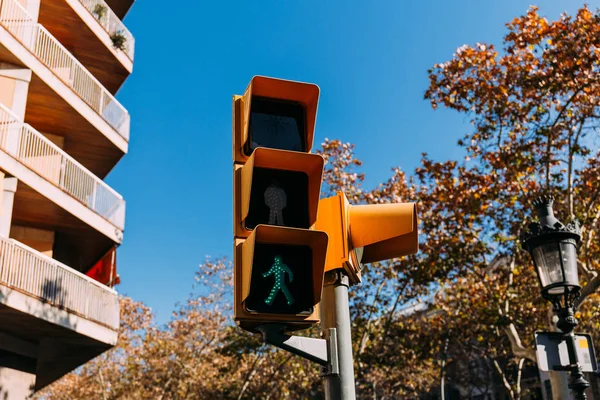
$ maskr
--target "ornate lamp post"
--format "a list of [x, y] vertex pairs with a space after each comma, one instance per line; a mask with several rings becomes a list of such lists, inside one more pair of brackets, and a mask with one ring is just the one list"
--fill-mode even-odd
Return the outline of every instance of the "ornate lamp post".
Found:
[[522, 235], [521, 244], [531, 255], [540, 284], [542, 296], [551, 302], [559, 319], [557, 325], [564, 334], [568, 349], [570, 365], [566, 369], [571, 371], [571, 379], [568, 387], [574, 392], [576, 399], [586, 400], [585, 390], [591, 385], [584, 378], [577, 356], [575, 338], [573, 330], [578, 323], [574, 316], [575, 301], [579, 298], [581, 289], [578, 278], [577, 259], [577, 250], [580, 244], [580, 228], [577, 221], [564, 226], [554, 215], [552, 206], [554, 199], [550, 197], [540, 197], [532, 202], [537, 212], [538, 222], [529, 224], [529, 231]]

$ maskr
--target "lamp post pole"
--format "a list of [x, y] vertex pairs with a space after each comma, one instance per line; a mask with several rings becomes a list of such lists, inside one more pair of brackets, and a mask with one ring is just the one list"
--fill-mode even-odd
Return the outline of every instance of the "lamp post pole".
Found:
[[584, 377], [578, 358], [574, 332], [572, 331], [579, 324], [574, 316], [574, 311], [571, 305], [566, 306], [557, 311], [559, 319], [557, 325], [559, 329], [563, 332], [567, 347], [569, 357], [571, 377], [568, 387], [572, 390], [575, 396], [575, 400], [586, 400], [585, 390], [591, 385]]

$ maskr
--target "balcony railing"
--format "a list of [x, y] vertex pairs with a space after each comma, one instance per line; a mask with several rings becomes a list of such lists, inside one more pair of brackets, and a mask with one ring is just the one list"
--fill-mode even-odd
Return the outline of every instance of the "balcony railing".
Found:
[[22, 122], [6, 107], [0, 103], [0, 149], [4, 151], [38, 174], [64, 191], [110, 222], [119, 229], [124, 229], [125, 207], [125, 202], [122, 197], [105, 183], [44, 136], [29, 125]]
[[0, 24], [5, 28], [24, 46], [32, 53], [62, 81], [68, 86], [125, 139], [129, 140], [129, 133], [130, 117], [128, 112], [76, 58], [63, 46], [41, 25], [33, 21], [27, 11], [15, 0], [1, 0], [0, 15]]
[[80, 3], [95, 17], [106, 32], [113, 38], [120, 35], [124, 38], [122, 49], [132, 62], [134, 58], [134, 53], [135, 39], [131, 33], [104, 0], [79, 0]]
[[62, 308], [87, 319], [103, 324], [115, 330], [119, 329], [119, 303], [117, 294], [114, 290], [43, 254], [15, 240], [0, 236], [0, 284], [33, 297], [37, 298], [56, 307]]

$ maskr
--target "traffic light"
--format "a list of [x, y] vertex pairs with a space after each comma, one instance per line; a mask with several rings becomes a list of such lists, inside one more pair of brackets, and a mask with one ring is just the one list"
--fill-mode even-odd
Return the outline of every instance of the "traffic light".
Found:
[[315, 228], [327, 232], [329, 238], [325, 271], [337, 269], [343, 266], [353, 284], [361, 282], [361, 264], [379, 261], [416, 253], [418, 249], [417, 211], [415, 203], [376, 204], [362, 205], [350, 205], [346, 197], [342, 192], [338, 192], [335, 196], [320, 200]]
[[317, 85], [257, 76], [253, 78], [244, 95], [233, 97], [234, 231], [234, 318], [242, 328], [252, 331], [259, 325], [267, 323], [285, 324], [288, 330], [304, 329], [319, 321], [318, 305], [321, 296], [328, 240], [327, 233], [313, 229], [317, 216], [324, 161], [320, 155], [311, 154], [319, 92]]

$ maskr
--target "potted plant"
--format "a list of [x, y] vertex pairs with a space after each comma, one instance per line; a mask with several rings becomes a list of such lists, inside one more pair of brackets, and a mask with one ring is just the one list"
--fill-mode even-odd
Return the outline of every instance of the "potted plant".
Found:
[[118, 30], [111, 35], [111, 38], [114, 48], [117, 49], [124, 51], [126, 50], [126, 45], [127, 39], [125, 35], [123, 35], [122, 31]]
[[102, 20], [104, 16], [105, 16], [107, 11], [107, 7], [104, 5], [99, 3], [95, 5], [92, 11], [93, 14], [95, 14], [98, 20]]

